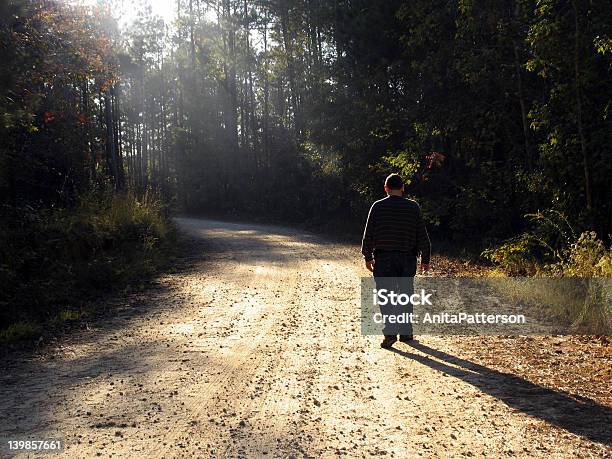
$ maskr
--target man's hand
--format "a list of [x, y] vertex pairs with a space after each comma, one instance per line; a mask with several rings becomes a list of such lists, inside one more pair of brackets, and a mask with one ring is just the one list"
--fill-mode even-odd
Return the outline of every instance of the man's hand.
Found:
[[371, 272], [373, 272], [374, 268], [374, 260], [368, 260], [370, 261], [366, 261], [366, 268]]
[[426, 264], [422, 263], [421, 264], [421, 269], [422, 273], [427, 273], [425, 272], [429, 271], [430, 267], [429, 263]]

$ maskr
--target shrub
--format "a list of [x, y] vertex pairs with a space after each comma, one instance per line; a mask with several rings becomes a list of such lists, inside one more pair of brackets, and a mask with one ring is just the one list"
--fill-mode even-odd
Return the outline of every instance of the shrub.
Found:
[[511, 276], [530, 275], [534, 274], [537, 269], [537, 261], [532, 250], [533, 245], [531, 240], [526, 234], [502, 243], [499, 247], [485, 250], [482, 255], [499, 267], [506, 273]]
[[578, 239], [563, 251], [560, 262], [546, 265], [542, 268], [542, 272], [549, 275], [564, 277], [608, 277], [612, 275], [610, 267], [610, 262], [612, 250], [607, 251], [603, 242], [597, 236], [593, 231], [587, 231], [582, 233]]
[[592, 231], [585, 231], [577, 237], [566, 219], [560, 214], [545, 215], [537, 214], [533, 216], [538, 224], [532, 233], [526, 233], [495, 248], [484, 251], [483, 255], [497, 265], [507, 274], [513, 276], [530, 276], [562, 278], [575, 278], [563, 283], [557, 283], [552, 289], [542, 288], [541, 281], [534, 284], [525, 283], [519, 292], [523, 300], [535, 301], [548, 307], [551, 313], [568, 320], [575, 331], [602, 334], [609, 333], [611, 326], [610, 322], [611, 306], [612, 248], [606, 249], [604, 242]]
[[526, 215], [534, 224], [533, 229], [503, 243], [499, 246], [485, 250], [481, 255], [499, 267], [508, 275], [538, 275], [573, 277], [612, 276], [611, 269], [612, 248], [607, 251], [604, 242], [597, 238], [596, 232], [590, 231], [584, 232], [577, 236], [575, 231], [564, 216], [560, 213], [555, 211], [549, 211]]
[[4, 293], [0, 305], [0, 329], [10, 330], [10, 326], [18, 323], [63, 321], [61, 311], [79, 309], [83, 302], [104, 290], [127, 284], [132, 279], [149, 274], [162, 263], [172, 247], [173, 229], [163, 203], [150, 194], [140, 199], [131, 194], [116, 194], [112, 192], [90, 193], [81, 198], [75, 207], [51, 210], [19, 209], [3, 209], [4, 214], [0, 226], [0, 287]]
[[17, 341], [25, 340], [33, 338], [40, 333], [40, 327], [36, 324], [28, 322], [19, 321], [10, 325], [10, 326], [3, 330], [0, 330], [0, 343], [7, 343]]

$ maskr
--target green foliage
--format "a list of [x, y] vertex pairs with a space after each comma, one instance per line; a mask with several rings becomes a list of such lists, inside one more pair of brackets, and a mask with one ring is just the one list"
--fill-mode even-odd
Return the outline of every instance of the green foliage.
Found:
[[71, 321], [77, 320], [82, 317], [82, 313], [80, 311], [70, 310], [63, 310], [56, 316], [58, 322], [62, 322]]
[[510, 275], [534, 275], [560, 277], [612, 277], [612, 248], [607, 249], [603, 241], [598, 238], [596, 233], [592, 231], [586, 231], [577, 236], [566, 217], [557, 212], [550, 211], [528, 215], [533, 225], [531, 230], [507, 241], [497, 247], [485, 250], [482, 255], [498, 266], [506, 273]]
[[12, 324], [5, 329], [0, 330], [0, 344], [5, 344], [25, 340], [29, 340], [34, 338], [41, 332], [41, 327], [37, 324], [21, 321]]
[[582, 233], [578, 239], [570, 245], [569, 249], [565, 250], [561, 261], [555, 264], [546, 267], [546, 272], [565, 277], [612, 277], [612, 248], [607, 250], [603, 242], [599, 239], [595, 233], [591, 231], [587, 231]]
[[406, 185], [410, 185], [414, 179], [417, 173], [420, 169], [420, 160], [417, 154], [406, 151], [400, 151], [395, 154], [382, 157], [382, 164], [379, 165], [379, 169], [385, 169], [389, 171], [397, 171], [402, 177]]
[[[45, 211], [28, 208], [3, 220], [0, 236], [0, 288], [3, 292], [0, 316], [0, 330], [18, 322], [66, 321], [72, 318], [87, 300], [103, 291], [127, 284], [131, 280], [152, 274], [171, 253], [173, 230], [161, 201], [150, 196], [140, 199], [128, 194], [118, 195], [108, 192], [90, 194], [80, 199], [76, 208]], [[77, 309], [66, 309], [73, 304]]]
[[[587, 231], [576, 236], [571, 226], [563, 215], [555, 212], [547, 212], [530, 215], [533, 225], [532, 230], [508, 241], [495, 248], [484, 251], [482, 255], [501, 268], [505, 275], [518, 276], [536, 276], [523, 279], [517, 285], [517, 290], [511, 293], [515, 299], [534, 303], [547, 314], [553, 314], [560, 320], [570, 324], [574, 332], [593, 334], [609, 334], [612, 327], [610, 320], [612, 313], [610, 302], [612, 298], [612, 249], [608, 249], [593, 231]], [[548, 286], [542, 277], [551, 278]]]
[[372, 6], [371, 0], [343, 2], [262, 2], [235, 0], [176, 4], [178, 20], [173, 31], [141, 4], [135, 21], [120, 33], [105, 6], [73, 7], [54, 1], [10, 0], [0, 3], [0, 200], [2, 216], [0, 282], [11, 300], [1, 305], [0, 325], [34, 316], [52, 317], [60, 308], [68, 308], [76, 293], [101, 288], [153, 268], [158, 247], [171, 237], [164, 209], [156, 200], [93, 190], [130, 190], [138, 196], [153, 188], [185, 211], [247, 215], [290, 223], [321, 226], [358, 238], [370, 201], [383, 196], [382, 181], [389, 172], [400, 172], [408, 182], [408, 194], [419, 202], [435, 238], [458, 248], [486, 246], [511, 238], [484, 255], [511, 274], [602, 275], [610, 271], [610, 255], [601, 241], [612, 231], [611, 142], [609, 131], [612, 56], [609, 33], [612, 11], [608, 2], [559, 2], [555, 0], [485, 1], [392, 0]]
[[[109, 246], [109, 241], [120, 242], [124, 239], [128, 241], [138, 241], [146, 251], [153, 248], [168, 235], [169, 229], [165, 206], [160, 199], [154, 198], [152, 194], [146, 194], [140, 199], [131, 194], [126, 195], [110, 193], [101, 198], [94, 193], [81, 199], [80, 203], [75, 213], [69, 212], [65, 219], [54, 222], [59, 228], [50, 227], [49, 231], [60, 230], [68, 223], [71, 231], [74, 227], [77, 231], [83, 229], [99, 238], [95, 244], [100, 248]], [[117, 239], [117, 235], [121, 235], [121, 239]]]
[[[594, 230], [602, 237], [609, 233], [612, 196], [608, 182], [612, 165], [605, 158], [611, 147], [608, 133], [611, 55], [608, 51], [611, 8], [601, 0], [592, 3], [520, 0], [510, 5], [500, 1], [467, 0], [458, 2], [392, 0], [373, 8], [370, 1], [332, 2], [263, 2], [233, 0], [201, 4], [197, 12], [186, 2], [176, 3], [179, 19], [173, 32], [160, 27], [160, 19], [143, 9], [123, 33], [120, 88], [122, 143], [128, 178], [133, 189], [159, 188], [185, 211], [240, 214], [306, 224], [335, 221], [354, 228], [362, 225], [370, 201], [383, 196], [382, 183], [388, 172], [401, 172], [409, 183], [408, 194], [419, 202], [435, 236], [452, 244], [477, 246], [479, 252], [485, 244], [521, 234], [528, 226], [522, 217], [547, 207], [569, 216], [577, 231]], [[530, 240], [535, 258], [552, 256], [545, 247]]]
[[524, 234], [520, 236], [507, 241], [497, 247], [486, 250], [482, 252], [482, 256], [501, 268], [506, 274], [515, 276], [535, 274], [536, 268], [536, 260], [532, 253], [533, 246], [532, 241], [529, 235]]

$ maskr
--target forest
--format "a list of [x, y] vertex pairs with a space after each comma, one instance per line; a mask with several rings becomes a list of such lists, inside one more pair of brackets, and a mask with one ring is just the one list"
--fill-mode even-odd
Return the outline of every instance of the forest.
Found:
[[[408, 184], [405, 192], [420, 203], [432, 237], [440, 248], [494, 262], [510, 274], [535, 274], [543, 266], [553, 266], [548, 272], [566, 275], [611, 275], [612, 192], [611, 129], [612, 4], [602, 0], [389, 1], [341, 0], [174, 0], [174, 21], [156, 15], [146, 1], [63, 2], [52, 0], [10, 0], [0, 3], [0, 255], [0, 286], [5, 293], [0, 323], [3, 327], [23, 314], [24, 297], [32, 309], [67, 300], [59, 287], [44, 301], [38, 297], [52, 285], [86, 289], [108, 286], [131, 273], [155, 269], [157, 247], [173, 235], [168, 216], [175, 213], [213, 215], [267, 221], [319, 229], [350, 239], [359, 238], [371, 200], [381, 197], [384, 176], [398, 171]], [[125, 7], [134, 11], [128, 22], [120, 19]]]
[[[595, 0], [0, 0], [0, 457], [31, 457], [51, 451], [68, 458], [435, 458], [612, 458], [612, 1]], [[395, 172], [406, 185], [383, 188], [386, 178]], [[378, 301], [378, 293], [389, 296], [392, 308]]]

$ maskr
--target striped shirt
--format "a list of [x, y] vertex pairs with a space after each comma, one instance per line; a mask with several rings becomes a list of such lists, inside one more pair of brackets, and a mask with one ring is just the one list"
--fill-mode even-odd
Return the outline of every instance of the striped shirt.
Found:
[[431, 246], [430, 241], [421, 212], [419, 205], [414, 200], [408, 200], [398, 196], [391, 195], [374, 203], [369, 212], [362, 241], [362, 253], [366, 261], [372, 260], [375, 251], [393, 251], [409, 253], [416, 256], [421, 255], [421, 263], [428, 264], [430, 260]]

